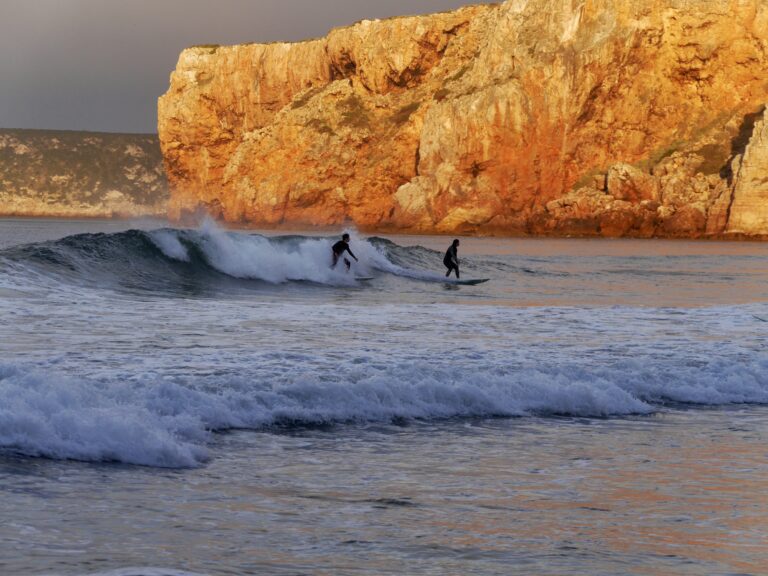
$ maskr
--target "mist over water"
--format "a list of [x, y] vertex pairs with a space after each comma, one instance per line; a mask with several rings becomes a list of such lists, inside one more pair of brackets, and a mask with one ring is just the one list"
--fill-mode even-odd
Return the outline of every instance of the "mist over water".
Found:
[[[20, 492], [18, 468], [73, 470], [72, 486], [91, 485], [101, 466], [126, 466], [110, 483], [139, 482], [138, 497], [151, 510], [150, 493], [166, 494], [168, 513], [184, 525], [193, 519], [175, 507], [174, 484], [208, 483], [221, 506], [207, 512], [216, 525], [209, 538], [244, 544], [249, 538], [290, 552], [286, 565], [273, 555], [260, 569], [241, 554], [209, 565], [201, 558], [180, 565], [177, 555], [143, 558], [137, 546], [109, 565], [62, 569], [56, 555], [40, 557], [37, 546], [76, 546], [46, 529], [46, 516], [32, 519], [31, 561], [0, 562], [11, 573], [87, 574], [138, 566], [136, 574], [155, 574], [164, 566], [194, 573], [227, 574], [229, 560], [237, 573], [295, 573], [316, 565], [301, 536], [268, 516], [304, 509], [295, 499], [318, 493], [308, 525], [347, 534], [338, 541], [369, 541], [370, 568], [353, 569], [343, 563], [323, 565], [333, 573], [427, 573], [429, 553], [410, 540], [391, 539], [377, 523], [351, 530], [345, 508], [380, 506], [394, 514], [394, 524], [424, 522], [456, 511], [413, 486], [430, 481], [447, 495], [454, 490], [431, 474], [438, 467], [478, 500], [466, 509], [480, 521], [479, 501], [498, 498], [501, 479], [537, 494], [526, 469], [546, 469], [547, 482], [575, 482], [568, 454], [554, 447], [583, 438], [590, 454], [585, 474], [593, 479], [561, 501], [581, 503], [600, 474], [613, 468], [642, 477], [644, 460], [675, 493], [670, 459], [709, 436], [720, 445], [742, 445], [741, 467], [753, 481], [738, 508], [756, 493], [765, 458], [745, 456], [764, 439], [768, 396], [768, 248], [761, 244], [461, 239], [461, 278], [491, 278], [487, 284], [466, 287], [445, 279], [441, 261], [450, 238], [381, 238], [352, 233], [353, 269], [331, 268], [331, 246], [338, 236], [270, 235], [222, 230], [209, 223], [194, 231], [165, 228], [88, 233], [12, 241], [15, 224], [0, 224], [5, 235], [0, 261], [0, 476], [14, 492], [7, 505], [18, 513], [33, 506]], [[476, 562], [446, 549], [433, 560], [448, 570], [502, 573], [511, 560], [551, 567], [534, 545], [513, 551], [494, 537], [466, 526], [456, 529], [478, 541]], [[594, 540], [580, 561], [563, 549], [578, 573], [614, 573], [623, 560], [614, 537], [603, 534], [614, 554], [600, 559]], [[223, 516], [229, 498], [252, 502], [248, 492], [273, 511], [230, 533]], [[713, 560], [695, 546], [686, 548], [695, 565], [724, 573], [734, 566], [729, 555]], [[553, 545], [556, 516], [535, 505], [542, 547]], [[90, 539], [92, 514], [64, 506], [76, 532]], [[460, 463], [482, 455], [475, 484], [463, 464], [456, 469], [432, 459], [432, 453]], [[518, 496], [505, 495], [508, 517], [531, 523]], [[649, 430], [678, 439], [677, 444], [645, 454], [658, 441]], [[15, 536], [0, 529], [0, 550], [20, 545]], [[758, 549], [749, 549], [746, 573], [764, 557]], [[333, 465], [343, 452], [348, 470], [335, 477]], [[125, 512], [136, 525], [158, 516]], [[654, 569], [679, 570], [681, 565], [658, 559]], [[329, 553], [340, 544], [322, 537], [320, 547]], [[498, 533], [510, 533], [511, 524], [498, 517]], [[273, 532], [268, 538], [248, 531], [256, 525]], [[398, 477], [387, 455], [404, 462]], [[217, 473], [230, 478], [226, 488], [212, 480]], [[101, 526], [118, 539], [124, 528]], [[130, 498], [117, 497], [116, 506], [132, 507]], [[610, 440], [615, 433], [624, 437], [624, 449]], [[45, 472], [32, 483], [46, 490]], [[416, 569], [404, 570], [409, 554]], [[659, 519], [674, 512], [661, 507]]]

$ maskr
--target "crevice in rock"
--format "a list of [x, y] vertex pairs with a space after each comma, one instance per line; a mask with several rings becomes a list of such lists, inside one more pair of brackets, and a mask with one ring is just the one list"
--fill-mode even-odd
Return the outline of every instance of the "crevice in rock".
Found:
[[737, 133], [731, 140], [731, 145], [730, 156], [725, 166], [721, 169], [720, 174], [721, 178], [727, 180], [728, 186], [732, 188], [734, 176], [732, 166], [733, 160], [739, 155], [743, 155], [754, 131], [754, 125], [763, 115], [767, 106], [763, 105], [756, 111], [745, 115]]
[[344, 52], [338, 55], [338, 58], [333, 58], [328, 49], [326, 44], [325, 51], [329, 62], [330, 72], [329, 74], [331, 82], [338, 80], [351, 78], [357, 74], [357, 63], [348, 52]]
[[602, 83], [599, 83], [592, 88], [588, 94], [582, 107], [582, 111], [577, 119], [577, 123], [585, 123], [592, 119], [596, 112], [598, 98], [602, 89]]

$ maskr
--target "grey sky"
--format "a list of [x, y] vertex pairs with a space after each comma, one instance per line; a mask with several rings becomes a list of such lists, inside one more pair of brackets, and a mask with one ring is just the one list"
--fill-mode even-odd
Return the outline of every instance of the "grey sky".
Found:
[[154, 132], [156, 128], [156, 98], [165, 91], [179, 52], [186, 46], [197, 44], [228, 44], [302, 39], [324, 35], [332, 27], [349, 24], [361, 19], [447, 10], [474, 2], [466, 0], [0, 0], [0, 127], [90, 130], [121, 132]]

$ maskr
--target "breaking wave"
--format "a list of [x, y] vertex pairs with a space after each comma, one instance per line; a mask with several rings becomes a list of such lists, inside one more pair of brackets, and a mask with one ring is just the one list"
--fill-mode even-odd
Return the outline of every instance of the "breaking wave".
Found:
[[426, 281], [446, 281], [442, 273], [425, 270], [442, 261], [439, 253], [422, 247], [403, 247], [382, 238], [361, 239], [353, 232], [352, 248], [360, 262], [352, 262], [352, 274], [347, 273], [342, 265], [331, 268], [331, 246], [338, 238], [299, 236], [294, 235], [270, 237], [261, 235], [224, 231], [209, 223], [198, 230], [159, 229], [152, 231], [133, 230], [116, 233], [79, 234], [59, 240], [14, 247], [0, 252], [0, 269], [76, 284], [104, 288], [157, 292], [209, 287], [222, 287], [238, 281], [255, 281], [276, 285], [292, 282], [300, 282], [333, 286], [350, 286], [356, 284], [355, 277], [383, 273]]
[[477, 417], [575, 416], [604, 417], [654, 413], [669, 404], [718, 405], [734, 403], [768, 403], [768, 357], [762, 356], [737, 364], [720, 360], [675, 367], [629, 360], [609, 366], [591, 368], [581, 365], [545, 364], [480, 368], [450, 364], [414, 362], [397, 365], [341, 365], [332, 377], [299, 365], [267, 382], [261, 374], [198, 376], [188, 379], [144, 375], [139, 377], [100, 379], [67, 377], [45, 369], [0, 363], [0, 447], [28, 455], [91, 461], [114, 461], [160, 467], [196, 467], [208, 459], [207, 445], [211, 431], [234, 429], [271, 429], [276, 427]]

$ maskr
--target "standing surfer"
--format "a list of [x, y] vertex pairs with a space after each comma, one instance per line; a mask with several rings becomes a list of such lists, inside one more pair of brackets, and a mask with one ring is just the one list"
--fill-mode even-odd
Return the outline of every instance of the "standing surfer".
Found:
[[[359, 261], [355, 255], [351, 251], [348, 243], [350, 239], [349, 233], [344, 233], [341, 240], [335, 243], [332, 247], [333, 258], [332, 265], [334, 269], [338, 261], [345, 251], [357, 261]], [[344, 260], [347, 272], [350, 270], [351, 262], [345, 257]]]
[[455, 270], [456, 278], [460, 279], [459, 266], [459, 262], [457, 252], [460, 242], [458, 239], [454, 239], [451, 245], [446, 252], [443, 260], [444, 264], [448, 269], [445, 276], [449, 277], [452, 270]]

